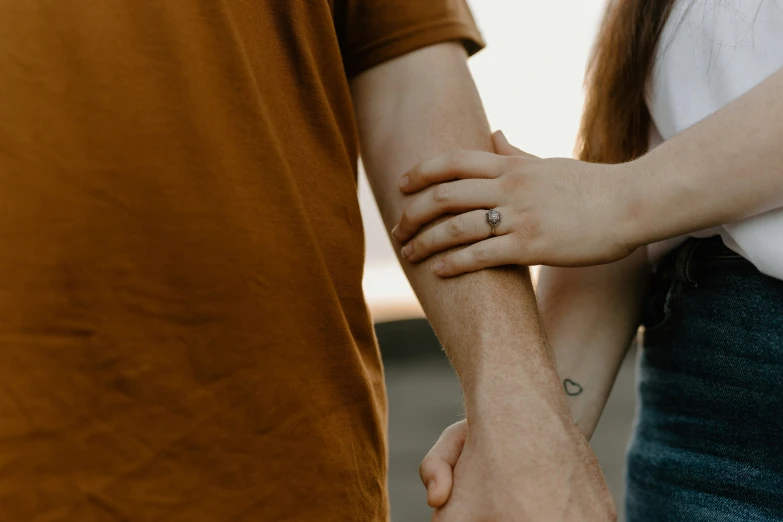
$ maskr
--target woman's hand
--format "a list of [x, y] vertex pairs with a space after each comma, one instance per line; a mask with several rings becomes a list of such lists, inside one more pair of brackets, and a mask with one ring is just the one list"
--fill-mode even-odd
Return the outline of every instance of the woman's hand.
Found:
[[[497, 155], [483, 152], [463, 151], [422, 163], [401, 178], [400, 186], [403, 192], [413, 194], [393, 232], [394, 237], [405, 244], [401, 253], [409, 262], [419, 262], [436, 253], [460, 245], [473, 244], [446, 256], [432, 266], [437, 275], [448, 277], [489, 267], [509, 264], [563, 266], [584, 266], [608, 263], [626, 257], [639, 246], [635, 239], [633, 182], [623, 165], [601, 165], [566, 159], [540, 159], [511, 146], [499, 131], [493, 137]], [[503, 218], [493, 231], [486, 218], [487, 209], [497, 209]], [[444, 214], [459, 214], [421, 233], [421, 227]]]

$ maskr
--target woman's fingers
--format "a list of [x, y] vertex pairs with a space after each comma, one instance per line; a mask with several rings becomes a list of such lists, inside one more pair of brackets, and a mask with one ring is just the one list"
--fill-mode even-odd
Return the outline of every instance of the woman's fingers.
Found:
[[419, 470], [421, 479], [427, 490], [428, 503], [431, 507], [436, 508], [443, 506], [449, 498], [453, 484], [453, 470], [462, 452], [467, 436], [467, 424], [464, 420], [447, 428], [436, 443], [423, 460]]
[[501, 175], [505, 167], [506, 162], [505, 157], [486, 152], [463, 150], [458, 150], [421, 163], [402, 176], [400, 183], [401, 190], [406, 193], [413, 193], [421, 190], [433, 184], [460, 179], [473, 178], [495, 178]]
[[[402, 255], [410, 262], [418, 262], [435, 253], [460, 245], [477, 242], [491, 237], [493, 227], [487, 223], [486, 216], [487, 210], [476, 210], [455, 216], [427, 230], [421, 232], [402, 249]], [[495, 233], [499, 236], [507, 233], [511, 229], [507, 218], [495, 228]], [[500, 215], [509, 215], [511, 211], [503, 208], [499, 208]]]
[[433, 265], [432, 269], [439, 277], [450, 277], [491, 267], [515, 264], [525, 264], [520, 262], [519, 241], [515, 234], [507, 234], [502, 236], [494, 237], [474, 244], [444, 257]]
[[480, 208], [494, 208], [498, 203], [499, 195], [490, 180], [462, 180], [453, 182], [440, 184], [414, 196], [407, 205], [399, 222], [391, 232], [399, 242], [406, 242], [424, 225], [444, 214], [463, 212]]

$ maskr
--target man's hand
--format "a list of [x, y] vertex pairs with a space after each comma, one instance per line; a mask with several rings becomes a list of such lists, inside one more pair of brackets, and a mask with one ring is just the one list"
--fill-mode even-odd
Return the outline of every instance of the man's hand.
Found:
[[[421, 478], [427, 488], [428, 502], [435, 509], [433, 522], [578, 521], [616, 521], [616, 510], [597, 461], [585, 438], [575, 428], [565, 426], [559, 437], [549, 440], [534, 454], [518, 451], [518, 440], [524, 433], [507, 432], [508, 437], [499, 438], [497, 432], [486, 433], [480, 428], [469, 434], [468, 421], [462, 421], [447, 428], [439, 440], [425, 458], [420, 469]], [[534, 426], [526, 431], [536, 431]]]

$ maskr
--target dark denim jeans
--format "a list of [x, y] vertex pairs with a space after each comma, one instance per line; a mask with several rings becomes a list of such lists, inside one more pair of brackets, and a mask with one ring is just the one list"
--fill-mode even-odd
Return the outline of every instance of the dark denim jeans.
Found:
[[629, 449], [627, 475], [627, 516], [629, 522], [681, 521], [694, 522], [783, 520], [783, 282], [761, 274], [753, 265], [725, 247], [719, 237], [700, 240], [692, 238], [662, 261], [653, 279], [644, 319], [646, 328], [644, 346], [639, 359], [639, 403], [634, 438]]

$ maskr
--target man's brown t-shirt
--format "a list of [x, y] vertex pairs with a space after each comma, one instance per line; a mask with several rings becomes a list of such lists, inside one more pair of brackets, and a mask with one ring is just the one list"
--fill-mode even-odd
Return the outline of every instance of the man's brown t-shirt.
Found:
[[0, 522], [382, 521], [386, 519], [385, 399], [381, 366], [362, 292], [363, 236], [356, 194], [357, 136], [348, 85], [350, 76], [407, 52], [442, 41], [461, 40], [472, 52], [482, 45], [463, 0], [109, 0], [84, 3], [62, 0], [0, 0]]

